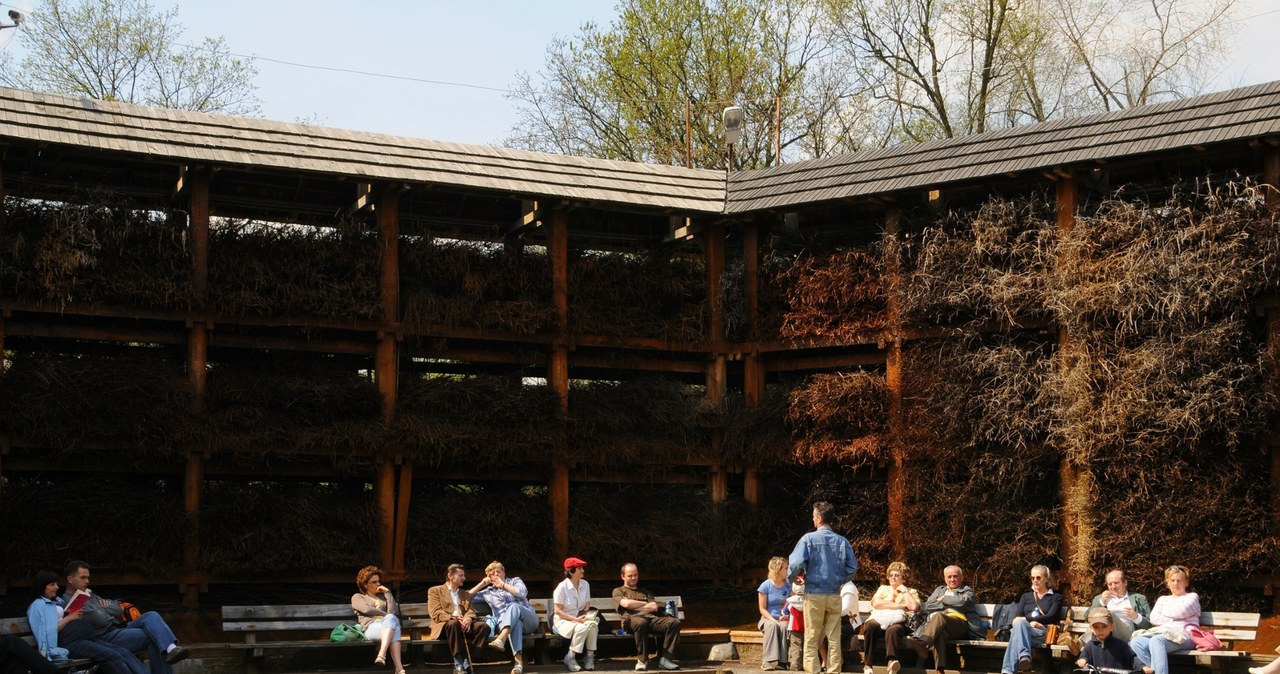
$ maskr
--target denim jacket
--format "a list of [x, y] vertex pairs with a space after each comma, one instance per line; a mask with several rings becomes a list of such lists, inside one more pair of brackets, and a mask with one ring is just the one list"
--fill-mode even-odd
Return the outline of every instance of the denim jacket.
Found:
[[61, 612], [61, 604], [43, 597], [39, 597], [32, 602], [27, 611], [28, 621], [37, 645], [37, 649], [50, 660], [60, 660], [67, 659], [68, 653], [66, 649], [58, 646], [58, 624]]
[[842, 584], [853, 579], [857, 570], [856, 556], [847, 538], [835, 533], [830, 526], [824, 524], [814, 531], [806, 534], [799, 540], [789, 558], [791, 582], [803, 573], [805, 577], [805, 594], [838, 594]]

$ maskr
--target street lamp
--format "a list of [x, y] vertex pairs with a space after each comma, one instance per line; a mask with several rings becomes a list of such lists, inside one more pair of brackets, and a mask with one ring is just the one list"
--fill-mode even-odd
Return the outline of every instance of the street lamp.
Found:
[[8, 15], [9, 19], [14, 22], [11, 24], [0, 24], [0, 30], [11, 28], [17, 28], [22, 23], [23, 15], [18, 10], [9, 10]]
[[733, 148], [740, 141], [744, 119], [743, 110], [738, 106], [731, 106], [724, 109], [722, 116], [724, 140], [728, 147], [728, 160], [727, 171], [732, 170], [733, 162]]

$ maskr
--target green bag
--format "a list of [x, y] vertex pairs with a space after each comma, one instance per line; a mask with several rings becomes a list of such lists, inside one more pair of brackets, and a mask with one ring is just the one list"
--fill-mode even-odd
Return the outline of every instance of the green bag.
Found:
[[330, 641], [338, 643], [361, 641], [365, 639], [363, 631], [358, 625], [344, 624], [337, 625], [330, 633]]

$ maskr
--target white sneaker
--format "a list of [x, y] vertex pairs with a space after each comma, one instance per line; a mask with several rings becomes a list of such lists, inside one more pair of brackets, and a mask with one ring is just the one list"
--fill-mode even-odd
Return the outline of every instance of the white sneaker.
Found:
[[511, 674], [524, 674], [524, 668], [522, 664], [517, 664], [511, 669]]
[[888, 674], [899, 674], [901, 667], [900, 662], [896, 660], [891, 660], [887, 666]]
[[643, 660], [638, 660], [635, 666], [635, 671], [647, 671], [648, 667], [647, 663]]
[[563, 661], [570, 672], [578, 672], [581, 670], [581, 666], [577, 663], [574, 651], [568, 651]]
[[587, 651], [584, 660], [582, 667], [588, 671], [595, 671], [595, 651]]
[[666, 670], [676, 670], [680, 668], [680, 666], [669, 659], [665, 657], [661, 657], [659, 661], [659, 665], [661, 669]]

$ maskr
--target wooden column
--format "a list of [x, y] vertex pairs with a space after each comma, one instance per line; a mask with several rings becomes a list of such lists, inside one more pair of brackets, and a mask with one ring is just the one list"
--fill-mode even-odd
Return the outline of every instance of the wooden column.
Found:
[[[395, 421], [398, 399], [399, 272], [398, 257], [399, 221], [399, 198], [401, 191], [400, 185], [382, 185], [379, 191], [375, 209], [378, 225], [380, 261], [379, 295], [382, 318], [375, 355], [376, 380], [381, 397], [383, 423], [390, 424]], [[403, 559], [407, 536], [407, 516], [411, 494], [412, 468], [401, 466], [400, 488], [398, 492], [396, 474], [398, 458], [385, 457], [379, 462], [376, 488], [379, 516], [380, 563], [392, 574], [399, 575], [403, 570]]]
[[[1086, 578], [1091, 571], [1091, 560], [1085, 557], [1078, 557], [1080, 538], [1091, 538], [1091, 517], [1092, 505], [1081, 507], [1082, 503], [1092, 504], [1093, 498], [1091, 493], [1084, 498], [1076, 498], [1076, 492], [1083, 490], [1088, 492], [1089, 477], [1080, 472], [1089, 468], [1075, 465], [1065, 455], [1060, 463], [1060, 501], [1063, 507], [1060, 529], [1059, 557], [1065, 565], [1068, 572], [1066, 580], [1068, 585], [1077, 579]], [[1056, 181], [1056, 211], [1058, 232], [1064, 236], [1072, 232], [1079, 201], [1077, 177], [1073, 174], [1059, 176]], [[1058, 368], [1073, 367], [1068, 355], [1073, 347], [1071, 337], [1066, 328], [1059, 328]]]
[[[548, 383], [557, 398], [557, 412], [561, 422], [569, 413], [569, 376], [567, 339], [569, 327], [569, 314], [567, 294], [568, 238], [568, 214], [561, 208], [556, 208], [551, 215], [548, 232], [548, 244], [551, 267], [551, 290], [556, 319], [556, 337], [552, 346], [548, 374]], [[553, 543], [556, 557], [563, 558], [569, 555], [569, 467], [563, 458], [564, 451], [558, 451], [552, 464], [549, 485], [549, 502], [552, 518]]]
[[[901, 327], [901, 318], [896, 289], [901, 282], [900, 260], [895, 253], [887, 252], [884, 261], [888, 319], [890, 338], [886, 351], [887, 424], [890, 460], [888, 470], [886, 494], [889, 541], [892, 561], [905, 558], [906, 548], [903, 536], [903, 528], [906, 516], [906, 491], [905, 487], [906, 453], [902, 438], [906, 430], [903, 418], [902, 364], [903, 358], [901, 342], [897, 337]], [[898, 207], [890, 205], [885, 214], [885, 237], [895, 237], [901, 233], [901, 213]], [[897, 247], [885, 246], [886, 251], [893, 251]]]
[[[760, 223], [753, 221], [745, 224], [743, 232], [744, 289], [748, 348], [743, 361], [743, 389], [745, 406], [749, 409], [758, 409], [763, 403], [766, 392], [766, 383], [764, 365], [757, 346], [761, 338], [759, 324], [759, 253]], [[760, 504], [761, 488], [758, 467], [749, 465], [744, 472], [744, 500], [754, 506]]]
[[[182, 182], [189, 191], [189, 223], [192, 248], [192, 267], [191, 282], [194, 306], [199, 320], [191, 320], [188, 331], [186, 368], [192, 397], [192, 414], [199, 416], [204, 412], [207, 393], [207, 372], [208, 326], [204, 320], [208, 297], [209, 224], [211, 214], [210, 195], [211, 174], [207, 167], [189, 167]], [[200, 571], [200, 515], [205, 467], [205, 447], [187, 447], [183, 487], [185, 516], [188, 528], [183, 551], [184, 576], [181, 589], [185, 606], [197, 606], [203, 583]]]
[[1269, 145], [1265, 148], [1263, 158], [1263, 181], [1273, 189], [1266, 190], [1266, 204], [1273, 214], [1280, 209], [1280, 148]]
[[[705, 230], [704, 251], [707, 273], [707, 290], [710, 332], [710, 350], [705, 377], [707, 398], [717, 409], [722, 406], [726, 388], [727, 368], [723, 310], [720, 294], [725, 262], [725, 229], [721, 223], [712, 223]], [[717, 462], [713, 466], [709, 475], [709, 492], [712, 502], [723, 502], [727, 497], [727, 473], [725, 467]], [[713, 428], [710, 434], [710, 456], [719, 457], [722, 452], [722, 430]]]

